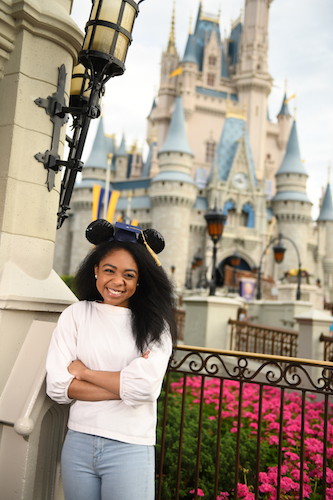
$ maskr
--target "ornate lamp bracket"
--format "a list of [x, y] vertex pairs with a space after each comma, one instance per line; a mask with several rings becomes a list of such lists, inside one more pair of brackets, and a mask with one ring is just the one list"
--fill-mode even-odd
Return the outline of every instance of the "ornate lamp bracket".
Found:
[[35, 102], [39, 107], [43, 107], [53, 123], [53, 130], [51, 148], [43, 153], [38, 153], [34, 156], [38, 161], [44, 164], [44, 168], [48, 170], [46, 183], [49, 191], [51, 191], [55, 185], [54, 181], [56, 173], [60, 170], [60, 157], [58, 152], [60, 137], [60, 132], [62, 127], [68, 120], [68, 115], [64, 112], [65, 104], [65, 97], [64, 97], [66, 77], [66, 69], [64, 64], [59, 69], [57, 91], [45, 99], [41, 98], [37, 98]]

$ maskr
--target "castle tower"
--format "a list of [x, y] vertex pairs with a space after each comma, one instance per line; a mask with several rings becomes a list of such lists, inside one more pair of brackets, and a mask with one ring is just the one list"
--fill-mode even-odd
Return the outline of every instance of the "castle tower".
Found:
[[244, 25], [240, 39], [240, 53], [237, 66], [236, 73], [234, 77], [239, 96], [240, 103], [247, 103], [247, 119], [253, 156], [258, 180], [262, 181], [264, 174], [265, 149], [264, 145], [266, 136], [267, 116], [267, 98], [270, 93], [272, 85], [272, 79], [268, 71], [267, 63], [268, 49], [268, 23], [269, 7], [272, 0], [246, 0], [245, 7]]
[[195, 97], [196, 77], [198, 69], [198, 61], [196, 56], [195, 45], [195, 41], [193, 35], [189, 33], [188, 39], [183, 58], [181, 62], [182, 70], [182, 89], [183, 103], [185, 115], [187, 117], [191, 116], [194, 110], [195, 106]]
[[[311, 221], [311, 212], [312, 204], [306, 194], [306, 184], [308, 176], [300, 156], [296, 125], [294, 120], [289, 138], [285, 155], [281, 165], [275, 175], [276, 179], [276, 183], [277, 193], [272, 200], [272, 208], [277, 220], [278, 233], [288, 237], [293, 240], [299, 251], [302, 268], [307, 267], [307, 260], [308, 228]], [[283, 243], [287, 249], [283, 262], [279, 266], [280, 275], [287, 270], [298, 267], [297, 255], [291, 243], [284, 239]]]
[[330, 186], [330, 182], [328, 181], [319, 216], [317, 220], [318, 234], [318, 260], [320, 265], [318, 271], [318, 276], [321, 280], [324, 286], [326, 299], [329, 303], [333, 301], [333, 258], [332, 254], [333, 242], [333, 206]]
[[82, 179], [89, 179], [100, 180], [105, 182], [106, 177], [106, 173], [108, 166], [108, 154], [106, 146], [106, 140], [105, 136], [104, 127], [103, 117], [99, 118], [99, 122], [96, 134], [91, 152], [87, 160], [84, 165], [82, 173]]
[[125, 179], [127, 178], [128, 168], [128, 154], [126, 150], [125, 136], [123, 133], [121, 143], [115, 155], [115, 179], [119, 180], [121, 179]]
[[158, 154], [160, 169], [159, 174], [151, 180], [150, 196], [152, 205], [152, 226], [163, 234], [166, 242], [166, 247], [161, 257], [161, 263], [169, 274], [171, 266], [175, 266], [174, 278], [178, 286], [183, 286], [185, 282], [186, 268], [188, 260], [190, 240], [190, 221], [191, 211], [197, 196], [198, 189], [191, 176], [193, 154], [188, 143], [185, 127], [185, 118], [181, 97], [177, 97], [174, 111], [166, 140]]
[[280, 112], [277, 116], [279, 133], [277, 142], [280, 150], [284, 150], [287, 144], [290, 132], [290, 128], [291, 116], [288, 108], [286, 92], [285, 92]]
[[[151, 119], [158, 123], [158, 144], [160, 145], [164, 143], [167, 133], [171, 117], [171, 112], [170, 110], [176, 96], [177, 82], [178, 77], [177, 76], [170, 78], [169, 76], [179, 67], [179, 56], [176, 49], [175, 38], [175, 3], [174, 1], [170, 33], [167, 48], [162, 54], [160, 80], [160, 87], [158, 97], [159, 106], [155, 109], [155, 113], [152, 112]], [[158, 115], [156, 112], [158, 109]]]

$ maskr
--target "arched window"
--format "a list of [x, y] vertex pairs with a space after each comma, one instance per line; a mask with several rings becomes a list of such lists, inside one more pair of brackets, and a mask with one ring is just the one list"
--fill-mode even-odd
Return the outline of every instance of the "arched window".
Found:
[[213, 161], [215, 152], [216, 144], [216, 143], [212, 141], [208, 141], [206, 144], [206, 161], [207, 163], [211, 163]]
[[223, 210], [223, 214], [228, 216], [225, 224], [228, 225], [232, 226], [235, 225], [235, 220], [236, 214], [235, 205], [233, 201], [232, 200], [228, 200], [225, 204]]
[[242, 208], [242, 211], [240, 225], [243, 226], [250, 228], [254, 228], [255, 224], [255, 218], [254, 220], [255, 214], [253, 208], [253, 207], [250, 203], [246, 203]]

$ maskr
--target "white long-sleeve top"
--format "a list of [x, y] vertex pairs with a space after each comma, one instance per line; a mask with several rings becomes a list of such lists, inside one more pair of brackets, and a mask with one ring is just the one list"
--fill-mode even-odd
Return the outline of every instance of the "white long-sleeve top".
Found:
[[[51, 399], [61, 404], [71, 403], [68, 427], [73, 430], [135, 444], [154, 445], [156, 439], [157, 399], [160, 393], [163, 379], [172, 350], [172, 342], [170, 332], [166, 329], [160, 341], [148, 346], [149, 354], [147, 359], [143, 358], [136, 346], [131, 327], [131, 309], [91, 301], [79, 301], [68, 307], [60, 316], [52, 337], [48, 353], [46, 366], [47, 374], [47, 393]], [[68, 367], [75, 358], [81, 360], [89, 369], [115, 372], [120, 371], [120, 400], [90, 401], [73, 400], [68, 397], [68, 388], [74, 377], [68, 372]]]

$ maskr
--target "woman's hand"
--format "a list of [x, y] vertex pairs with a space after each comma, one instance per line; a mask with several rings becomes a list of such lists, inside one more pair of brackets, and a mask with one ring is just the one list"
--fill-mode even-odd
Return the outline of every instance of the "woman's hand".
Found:
[[144, 352], [142, 356], [144, 359], [148, 359], [150, 352], [149, 350], [147, 351], [145, 353]]
[[74, 360], [68, 367], [68, 371], [78, 380], [85, 380], [84, 375], [85, 371], [86, 373], [87, 367], [79, 360]]

